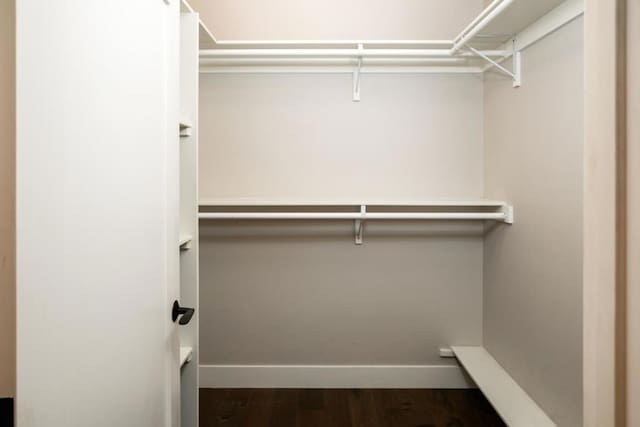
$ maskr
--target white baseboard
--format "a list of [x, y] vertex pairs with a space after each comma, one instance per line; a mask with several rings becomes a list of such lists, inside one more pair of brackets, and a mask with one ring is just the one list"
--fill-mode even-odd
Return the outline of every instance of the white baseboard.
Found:
[[396, 366], [392, 365], [368, 366], [352, 365], [199, 365], [200, 388], [435, 388], [452, 389], [475, 388], [474, 383], [459, 366], [441, 365]]

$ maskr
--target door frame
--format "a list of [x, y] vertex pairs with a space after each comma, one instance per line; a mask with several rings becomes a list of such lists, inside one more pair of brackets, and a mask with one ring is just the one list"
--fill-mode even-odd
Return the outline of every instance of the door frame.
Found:
[[639, 165], [628, 164], [627, 138], [627, 6], [637, 0], [585, 0], [585, 105], [584, 238], [583, 281], [584, 285], [583, 336], [583, 406], [585, 426], [626, 426], [628, 421], [627, 362], [628, 327], [627, 322], [627, 296], [631, 282], [628, 268], [634, 263], [629, 262], [629, 227], [628, 204], [631, 189], [628, 171], [637, 169]]

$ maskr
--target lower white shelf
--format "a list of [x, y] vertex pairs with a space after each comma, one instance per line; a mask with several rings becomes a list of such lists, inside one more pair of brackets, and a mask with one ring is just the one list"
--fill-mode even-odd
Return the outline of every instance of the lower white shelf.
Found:
[[193, 348], [191, 347], [180, 347], [180, 367], [182, 367], [187, 363], [191, 361], [193, 353]]
[[452, 349], [457, 358], [498, 413], [509, 427], [544, 427], [556, 425], [535, 402], [513, 379], [483, 347], [475, 346], [454, 346]]

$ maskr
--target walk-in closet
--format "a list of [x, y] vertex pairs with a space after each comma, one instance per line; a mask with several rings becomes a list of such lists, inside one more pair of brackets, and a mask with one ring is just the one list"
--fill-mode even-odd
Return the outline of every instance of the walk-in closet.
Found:
[[[583, 4], [579, 1], [535, 3], [497, 0], [478, 13], [463, 4], [441, 29], [422, 17], [426, 40], [395, 41], [245, 41], [253, 30], [240, 20], [219, 29], [244, 41], [217, 41], [215, 4], [193, 1], [206, 30], [201, 41], [198, 138], [200, 381], [201, 388], [396, 389], [449, 389], [479, 387], [509, 425], [579, 425], [581, 421], [581, 330], [583, 102]], [[286, 37], [283, 29], [264, 24], [265, 37], [275, 40]], [[226, 19], [240, 18], [229, 4]], [[374, 40], [384, 33], [373, 28], [369, 38]], [[229, 421], [243, 417], [238, 408]], [[251, 395], [236, 397], [251, 404]]]
[[149, 427], [428, 426], [633, 426], [640, 419], [633, 404], [637, 322], [630, 302], [637, 273], [630, 257], [637, 241], [626, 237], [636, 200], [630, 195], [635, 149], [621, 143], [636, 133], [624, 118], [638, 106], [623, 96], [635, 63], [626, 37], [638, 27], [622, 25], [637, 5], [614, 8], [592, 0], [465, 0], [339, 1], [167, 0], [54, 2], [16, 0], [16, 153], [15, 220], [16, 292], [15, 425], [20, 427], [123, 426]]

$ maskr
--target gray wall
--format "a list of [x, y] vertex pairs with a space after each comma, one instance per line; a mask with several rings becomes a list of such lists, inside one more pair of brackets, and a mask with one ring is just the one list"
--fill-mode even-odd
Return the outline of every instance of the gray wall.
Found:
[[578, 19], [525, 51], [523, 55], [523, 86], [515, 91], [497, 74], [488, 74], [485, 83], [484, 108], [484, 126], [487, 197], [510, 200], [516, 206], [516, 225], [507, 231], [488, 232], [484, 247], [484, 345], [492, 355], [560, 426], [577, 426], [582, 424], [582, 243], [583, 101], [583, 19]]
[[[201, 364], [449, 364], [438, 357], [438, 346], [482, 343], [482, 238], [479, 224], [367, 223], [363, 247], [353, 245], [353, 221], [330, 223], [200, 223], [201, 272], [200, 276]], [[200, 105], [200, 199], [333, 200], [426, 200], [434, 198], [480, 198], [483, 190], [482, 105], [482, 82], [477, 75], [363, 75], [361, 103], [352, 103], [350, 75], [202, 75]]]
[[393, 75], [367, 74], [362, 77], [362, 102], [352, 102], [352, 79], [350, 74], [254, 74], [234, 75], [202, 74], [200, 95], [201, 139], [199, 150], [199, 200], [217, 199], [316, 200], [427, 200], [433, 198], [479, 198], [483, 191], [482, 102], [482, 81], [478, 75]]

